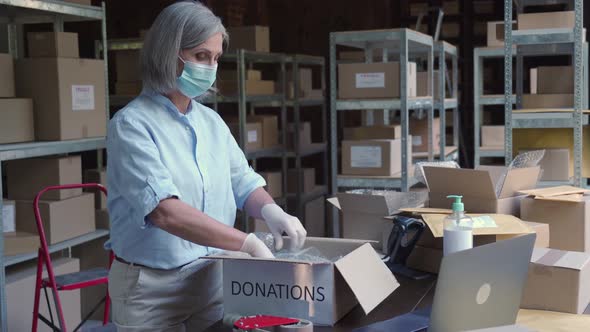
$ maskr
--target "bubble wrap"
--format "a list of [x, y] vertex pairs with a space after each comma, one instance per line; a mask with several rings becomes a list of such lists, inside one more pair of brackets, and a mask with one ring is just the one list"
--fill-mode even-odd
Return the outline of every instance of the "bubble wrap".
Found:
[[459, 164], [457, 162], [453, 161], [440, 161], [438, 162], [419, 162], [415, 165], [415, 169], [414, 176], [418, 183], [422, 183], [427, 185], [427, 182], [424, 173], [423, 167], [431, 167], [454, 168], [460, 168]]
[[274, 238], [271, 233], [258, 232], [253, 233], [268, 247], [275, 256], [275, 257], [280, 259], [297, 260], [316, 263], [334, 262], [342, 257], [338, 257], [331, 259], [322, 254], [318, 248], [312, 247], [308, 247], [298, 251], [292, 252], [284, 248], [277, 252], [274, 245]]
[[422, 205], [428, 198], [427, 193], [421, 192], [400, 192], [388, 190], [359, 189], [358, 189], [350, 190], [345, 193], [355, 194], [370, 195], [383, 196], [389, 209], [389, 214], [392, 214], [400, 208], [414, 207], [418, 207]]
[[509, 170], [515, 168], [519, 168], [534, 167], [538, 165], [541, 160], [544, 156], [545, 150], [535, 150], [521, 153], [514, 158], [511, 162], [506, 170], [501, 174], [499, 179], [495, 186], [495, 191], [497, 196], [499, 197], [501, 193], [504, 183], [506, 177]]

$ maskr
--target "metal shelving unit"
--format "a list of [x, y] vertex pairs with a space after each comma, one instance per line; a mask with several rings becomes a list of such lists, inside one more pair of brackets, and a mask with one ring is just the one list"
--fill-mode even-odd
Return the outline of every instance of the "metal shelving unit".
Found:
[[[408, 159], [413, 157], [408, 154], [407, 143], [409, 135], [409, 111], [415, 109], [423, 109], [427, 110], [428, 126], [428, 132], [432, 133], [434, 106], [433, 97], [409, 97], [407, 93], [408, 79], [407, 75], [410, 57], [426, 59], [431, 76], [429, 81], [432, 82], [434, 52], [434, 43], [432, 37], [409, 29], [391, 29], [387, 30], [335, 32], [330, 34], [330, 110], [331, 114], [330, 125], [331, 173], [331, 193], [337, 193], [339, 188], [345, 187], [364, 188], [379, 188], [400, 189], [407, 192], [413, 183], [408, 166]], [[365, 109], [400, 110], [401, 116], [402, 138], [402, 171], [399, 177], [378, 177], [338, 175], [338, 159], [337, 118], [338, 112]], [[400, 62], [400, 99], [374, 99], [342, 100], [337, 98], [336, 59], [336, 46], [344, 46], [364, 50], [366, 62], [372, 62], [374, 49], [383, 49], [383, 61], [387, 62], [391, 58]], [[429, 146], [428, 160], [433, 160], [433, 136], [429, 134], [428, 142]], [[432, 84], [429, 84], [429, 91], [432, 92]]]
[[[22, 24], [53, 23], [54, 31], [63, 31], [64, 22], [91, 21], [101, 21], [102, 40], [106, 43], [106, 13], [104, 1], [100, 7], [80, 5], [62, 1], [20, 0], [0, 0], [0, 20], [8, 25], [8, 48], [11, 55], [15, 58], [22, 57], [24, 48], [22, 41], [24, 40]], [[0, 175], [3, 161], [95, 150], [105, 148], [105, 137], [67, 141], [45, 142], [36, 142], [0, 145]], [[7, 332], [7, 302], [5, 288], [5, 267], [37, 258], [37, 252], [13, 256], [4, 256], [4, 238], [0, 235], [0, 331]], [[98, 238], [108, 235], [108, 230], [97, 230], [97, 231], [51, 246], [50, 251], [55, 252]], [[107, 52], [102, 53], [105, 66], [105, 78], [108, 77], [107, 62]], [[2, 232], [3, 224], [2, 216], [0, 214], [0, 233]], [[2, 196], [2, 180], [0, 176], [0, 196]], [[108, 106], [108, 82], [106, 97]], [[0, 199], [0, 210], [3, 203]], [[108, 110], [105, 115], [108, 119]]]
[[[583, 109], [588, 107], [587, 91], [588, 85], [588, 59], [587, 46], [584, 41], [583, 30], [583, 0], [561, 1], [575, 11], [575, 23], [573, 29], [545, 29], [512, 31], [512, 25], [513, 9], [512, 0], [504, 0], [505, 11], [504, 20], [505, 42], [504, 48], [505, 86], [505, 160], [507, 164], [511, 161], [513, 149], [513, 128], [572, 128], [574, 135], [574, 173], [573, 184], [577, 186], [585, 186], [582, 176], [582, 134], [583, 125], [588, 124], [588, 118], [583, 113]], [[550, 111], [541, 113], [527, 111], [523, 112], [513, 111], [512, 88], [513, 71], [512, 58], [513, 44], [516, 48], [516, 109], [521, 108], [521, 101], [523, 89], [523, 57], [531, 55], [544, 55], [567, 54], [572, 56], [574, 71], [574, 109]], [[552, 4], [552, 1], [529, 0], [520, 0], [517, 4], [517, 12], [522, 14], [524, 7]]]

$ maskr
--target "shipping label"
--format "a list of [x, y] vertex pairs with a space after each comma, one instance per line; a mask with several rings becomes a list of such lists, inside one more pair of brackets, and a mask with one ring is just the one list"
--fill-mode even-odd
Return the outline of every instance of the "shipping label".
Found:
[[91, 111], [95, 109], [95, 102], [94, 85], [72, 85], [72, 111]]
[[251, 130], [247, 132], [247, 142], [249, 143], [256, 142], [258, 141], [257, 132], [256, 130]]
[[356, 73], [355, 86], [357, 88], [385, 88], [385, 72], [376, 72], [374, 73]]
[[382, 148], [379, 146], [351, 146], [351, 167], [356, 168], [382, 168]]

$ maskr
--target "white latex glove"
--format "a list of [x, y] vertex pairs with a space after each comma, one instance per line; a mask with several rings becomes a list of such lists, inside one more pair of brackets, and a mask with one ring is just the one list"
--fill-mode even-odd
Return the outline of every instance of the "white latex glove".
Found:
[[253, 257], [262, 258], [275, 258], [270, 250], [257, 236], [250, 232], [246, 238], [240, 250], [240, 251], [248, 254]]
[[282, 233], [284, 232], [291, 238], [291, 244], [289, 250], [293, 251], [301, 249], [304, 245], [307, 233], [299, 219], [286, 213], [276, 204], [268, 204], [263, 206], [261, 213], [262, 216], [270, 230], [275, 240], [275, 247], [277, 251], [283, 249], [283, 242]]

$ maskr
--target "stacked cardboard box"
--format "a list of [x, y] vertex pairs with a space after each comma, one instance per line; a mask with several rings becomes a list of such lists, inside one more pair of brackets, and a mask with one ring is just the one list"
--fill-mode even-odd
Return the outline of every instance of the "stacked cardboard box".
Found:
[[[298, 146], [300, 150], [310, 146], [312, 143], [311, 122], [300, 122], [299, 127], [299, 133]], [[295, 149], [295, 123], [289, 123], [287, 127], [287, 147], [290, 151]]]
[[15, 78], [13, 57], [9, 54], [4, 54], [0, 53], [0, 144], [34, 141], [34, 127], [33, 104], [32, 99], [19, 98], [15, 98]]
[[[275, 82], [270, 80], [262, 80], [262, 73], [258, 70], [246, 70], [245, 85], [245, 89], [246, 95], [270, 95], [275, 93]], [[237, 95], [239, 90], [238, 82], [238, 74], [236, 70], [223, 70], [219, 72], [216, 86], [220, 94], [228, 96], [232, 96]]]
[[[38, 234], [37, 227], [32, 207], [32, 201], [40, 190], [48, 186], [76, 183], [81, 183], [81, 160], [79, 156], [53, 157], [16, 160], [6, 162], [7, 188], [8, 199], [16, 201], [15, 211], [16, 215], [15, 227], [17, 236], [22, 232], [29, 234]], [[40, 213], [43, 221], [44, 231], [49, 244], [53, 244], [94, 231], [95, 227], [94, 198], [92, 193], [82, 193], [82, 189], [69, 189], [67, 190], [49, 191], [42, 196], [39, 205]]]
[[301, 176], [302, 179], [303, 187], [299, 189], [301, 193], [307, 193], [313, 191], [316, 185], [315, 168], [303, 168], [299, 170], [295, 169], [289, 169], [287, 175], [287, 193], [296, 193], [298, 185], [297, 181], [298, 181]]
[[[29, 52], [30, 58], [16, 60], [16, 92], [18, 96], [32, 98], [34, 106], [34, 121], [35, 135], [38, 140], [67, 140], [94, 137], [101, 137], [106, 135], [106, 116], [104, 62], [100, 60], [78, 58], [77, 35], [60, 32], [29, 33]], [[38, 40], [43, 40], [42, 44], [34, 42]]]
[[[347, 64], [343, 63], [338, 65], [338, 98], [343, 99], [360, 99], [383, 98], [400, 98], [401, 91], [400, 86], [400, 66], [399, 62], [390, 62], [386, 63], [357, 63]], [[407, 97], [415, 97], [417, 94], [417, 78], [416, 63], [409, 63], [407, 70]]]
[[[298, 81], [298, 98], [323, 98], [323, 91], [320, 89], [313, 89], [313, 77], [311, 68], [299, 68], [298, 73], [299, 74]], [[287, 74], [286, 98], [290, 99], [295, 98], [295, 89], [294, 80], [295, 78], [292, 71], [288, 71]], [[280, 82], [276, 82], [276, 86], [275, 90], [279, 93], [283, 90]]]
[[[279, 146], [278, 117], [273, 115], [255, 115], [253, 116], [247, 116], [246, 121], [246, 148], [252, 150], [273, 148]], [[228, 118], [227, 120], [229, 128], [238, 142], [239, 123], [237, 118]]]
[[234, 52], [240, 49], [257, 52], [270, 52], [270, 38], [269, 27], [263, 26], [244, 26], [240, 27], [228, 27], [227, 32], [230, 37], [230, 42], [228, 45], [228, 52]]
[[[504, 47], [504, 21], [491, 21], [487, 23], [487, 47]], [[517, 27], [516, 25], [516, 21], [512, 21], [512, 27], [515, 31]]]
[[498, 125], [499, 126], [493, 125], [485, 125], [481, 127], [481, 147], [496, 148], [500, 150], [503, 149], [504, 145], [505, 135], [505, 131], [504, 126]]
[[530, 87], [531, 93], [523, 95], [522, 106], [526, 109], [559, 108], [573, 108], [574, 72], [572, 66], [540, 66], [542, 67], [532, 68], [530, 72]]
[[[107, 207], [107, 196], [97, 189], [86, 189], [83, 191], [93, 193], [94, 197], [95, 221], [95, 225], [97, 229], [110, 229], [109, 217]], [[83, 183], [97, 183], [103, 185], [106, 189], [107, 181], [107, 175], [106, 168], [99, 169], [90, 169], [85, 171], [83, 175]]]
[[[262, 124], [259, 122], [251, 122], [247, 121], [245, 125], [245, 137], [244, 148], [248, 151], [252, 151], [262, 149]], [[228, 125], [237, 142], [239, 142], [240, 129], [239, 128], [239, 122], [229, 122]]]
[[[412, 152], [428, 152], [428, 140], [429, 136], [428, 125], [428, 120], [426, 117], [422, 119], [418, 119], [410, 116], [409, 126], [410, 124], [410, 135], [412, 135]], [[440, 152], [440, 137], [441, 133], [440, 126], [440, 117], [435, 117], [432, 124], [433, 146], [433, 151], [435, 154]]]
[[278, 198], [283, 197], [283, 192], [282, 171], [269, 171], [265, 172], [258, 172], [264, 178], [266, 182], [266, 186], [265, 188], [269, 195], [273, 198]]

